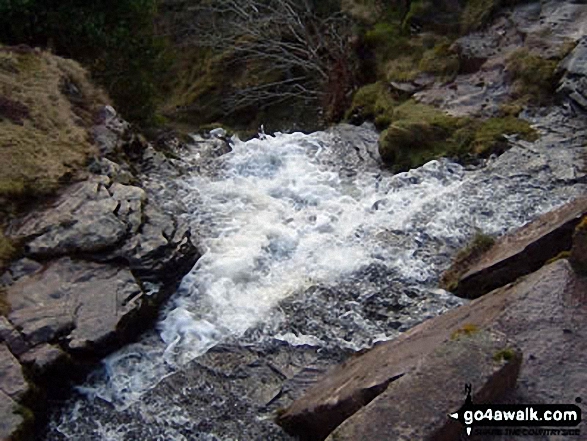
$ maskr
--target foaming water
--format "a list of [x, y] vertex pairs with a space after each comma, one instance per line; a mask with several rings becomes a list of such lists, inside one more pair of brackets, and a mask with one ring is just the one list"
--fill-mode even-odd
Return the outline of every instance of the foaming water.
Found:
[[[382, 265], [400, 275], [403, 285], [435, 287], [439, 271], [449, 265], [451, 254], [478, 230], [491, 234], [500, 234], [563, 202], [574, 194], [574, 189], [556, 188], [549, 171], [529, 157], [531, 153], [515, 148], [480, 169], [468, 170], [447, 160], [433, 161], [416, 170], [395, 175], [382, 171], [375, 161], [353, 158], [356, 152], [339, 148], [340, 133], [331, 131], [305, 135], [300, 133], [283, 134], [242, 142], [235, 140], [232, 152], [218, 159], [216, 169], [207, 175], [185, 176], [181, 183], [181, 197], [188, 206], [191, 225], [202, 237], [203, 255], [163, 311], [156, 331], [107, 358], [99, 371], [81, 388], [88, 398], [99, 397], [121, 410], [131, 405], [164, 378], [221, 342], [239, 337], [256, 324], [280, 320], [280, 315], [272, 313], [281, 301], [311, 286], [337, 284], [371, 264]], [[283, 330], [274, 336], [290, 343], [342, 345], [335, 341], [325, 342], [313, 336], [300, 336]], [[351, 339], [343, 344], [353, 349], [360, 349], [361, 343]], [[352, 173], [345, 173], [341, 165], [355, 160]], [[119, 439], [112, 434], [103, 439]]]

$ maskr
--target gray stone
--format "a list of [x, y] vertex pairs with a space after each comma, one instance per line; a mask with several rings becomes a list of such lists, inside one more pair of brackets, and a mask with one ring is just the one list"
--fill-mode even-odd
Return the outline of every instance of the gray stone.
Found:
[[587, 110], [587, 37], [583, 37], [572, 52], [561, 63], [560, 68], [564, 73], [557, 91], [566, 95], [584, 110]]
[[[462, 425], [447, 416], [458, 410], [464, 403], [463, 384], [473, 384], [472, 401], [476, 404], [495, 403], [515, 386], [523, 355], [500, 333], [483, 331], [467, 335], [463, 335], [444, 343], [423, 359], [415, 370], [394, 382], [380, 395], [336, 429], [327, 439], [331, 441], [378, 440], [393, 440], [404, 441], [458, 439], [463, 429]], [[318, 440], [322, 437], [308, 436], [301, 439]], [[499, 354], [507, 354], [506, 359]]]
[[29, 350], [29, 345], [25, 341], [23, 337], [12, 325], [6, 318], [7, 317], [0, 316], [0, 342], [5, 342], [12, 353], [16, 356], [18, 356]]
[[138, 187], [115, 183], [111, 185], [108, 177], [100, 176], [72, 186], [63, 193], [54, 206], [43, 211], [31, 213], [12, 234], [27, 241], [25, 249], [28, 254], [34, 256], [58, 256], [75, 253], [95, 253], [110, 249], [119, 245], [127, 235], [137, 233], [143, 221], [142, 209], [147, 199], [145, 191]]
[[37, 375], [42, 375], [62, 361], [67, 358], [67, 354], [58, 346], [47, 344], [42, 344], [35, 347], [21, 356], [20, 360], [22, 364], [30, 367]]
[[73, 260], [69, 258], [62, 258], [50, 263], [43, 272], [22, 278], [8, 289], [7, 297], [13, 308], [8, 318], [22, 333], [28, 342], [33, 345], [60, 340], [66, 341], [70, 349], [90, 350], [102, 348], [124, 331], [127, 320], [142, 309], [142, 292], [135, 279], [128, 269], [121, 267]]
[[13, 355], [5, 344], [0, 344], [0, 390], [16, 401], [18, 401], [24, 397], [29, 391], [29, 386], [24, 377], [21, 366], [18, 361]]

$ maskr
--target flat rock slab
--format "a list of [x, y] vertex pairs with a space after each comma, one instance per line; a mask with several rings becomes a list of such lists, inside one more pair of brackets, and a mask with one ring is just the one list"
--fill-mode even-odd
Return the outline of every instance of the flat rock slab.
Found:
[[[447, 415], [458, 410], [464, 403], [464, 384], [473, 385], [472, 401], [477, 404], [494, 402], [515, 386], [523, 355], [500, 333], [483, 331], [466, 335], [462, 335], [444, 343], [423, 359], [416, 370], [394, 382], [380, 395], [369, 404], [347, 420], [328, 437], [327, 441], [382, 440], [403, 440], [407, 441], [430, 440], [455, 440], [464, 429], [459, 423], [450, 419]], [[502, 353], [508, 353], [507, 360], [502, 357]]]
[[118, 266], [73, 260], [69, 258], [61, 258], [50, 263], [43, 271], [18, 279], [7, 291], [7, 299], [13, 307], [8, 319], [19, 330], [31, 346], [43, 343], [60, 341], [65, 343], [69, 349], [97, 349], [123, 331], [125, 322], [134, 314], [138, 313], [142, 305], [142, 291], [128, 268]]
[[476, 263], [461, 276], [454, 294], [467, 298], [476, 298], [494, 289], [498, 288], [514, 281], [518, 278], [537, 270], [547, 261], [560, 253], [571, 249], [574, 230], [581, 219], [587, 212], [587, 196], [575, 200], [559, 208], [544, 215], [515, 231], [499, 239], [492, 248], [482, 255]]
[[539, 400], [553, 402], [572, 402], [576, 396], [587, 396], [587, 383], [585, 379], [587, 360], [584, 355], [587, 351], [587, 280], [574, 272], [568, 261], [561, 259], [526, 277], [447, 313], [418, 325], [394, 340], [380, 344], [364, 354], [350, 359], [327, 374], [324, 379], [308, 390], [306, 394], [296, 401], [279, 417], [278, 422], [289, 430], [298, 434], [312, 434], [313, 439], [322, 439], [336, 427], [386, 389], [389, 384], [414, 370], [423, 358], [463, 329], [494, 329], [507, 335], [523, 352], [526, 358], [519, 379], [527, 395]]
[[110, 179], [105, 176], [94, 176], [86, 181], [72, 185], [59, 197], [52, 207], [42, 211], [29, 214], [22, 223], [11, 235], [27, 241], [25, 251], [32, 256], [58, 256], [73, 253], [91, 253], [105, 250], [117, 246], [128, 234], [136, 233], [142, 222], [142, 207], [147, 197], [145, 191], [140, 188], [117, 183], [111, 184]]

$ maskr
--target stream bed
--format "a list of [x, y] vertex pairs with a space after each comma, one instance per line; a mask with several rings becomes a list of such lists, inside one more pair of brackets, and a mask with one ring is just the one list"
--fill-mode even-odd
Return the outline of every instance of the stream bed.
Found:
[[262, 135], [245, 143], [235, 139], [230, 153], [202, 162], [197, 138], [182, 160], [199, 165], [176, 181], [191, 227], [199, 235], [204, 253], [161, 312], [157, 326], [136, 342], [109, 356], [68, 401], [55, 407], [43, 438], [49, 440], [286, 440], [290, 437], [271, 421], [277, 410], [288, 405], [335, 364], [379, 341], [389, 340], [418, 323], [465, 302], [438, 288], [439, 274], [448, 267], [457, 250], [478, 232], [498, 236], [585, 192], [585, 181], [576, 167], [577, 148], [585, 139], [585, 130], [571, 141], [562, 128], [570, 123], [565, 115], [556, 113], [535, 122], [544, 136], [536, 143], [517, 142], [509, 151], [475, 166], [464, 167], [446, 159], [432, 161], [415, 170], [394, 175], [382, 168], [377, 155], [377, 134], [370, 124], [359, 127], [341, 125], [324, 132]]

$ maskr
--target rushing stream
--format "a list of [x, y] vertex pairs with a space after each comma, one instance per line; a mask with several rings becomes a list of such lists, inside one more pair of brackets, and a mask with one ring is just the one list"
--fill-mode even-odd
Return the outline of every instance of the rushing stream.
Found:
[[[478, 231], [497, 236], [576, 196], [585, 187], [563, 177], [572, 155], [555, 151], [548, 143], [518, 146], [478, 167], [465, 168], [447, 160], [433, 161], [418, 169], [395, 175], [381, 169], [376, 154], [376, 133], [369, 127], [343, 126], [327, 132], [283, 134], [234, 143], [232, 152], [209, 162], [212, 166], [182, 177], [178, 197], [183, 199], [192, 228], [200, 235], [204, 254], [161, 313], [157, 327], [138, 342], [112, 354], [65, 405], [54, 413], [44, 439], [122, 440], [139, 439], [146, 440], [289, 439], [270, 421], [275, 408], [290, 401], [319, 374], [351, 352], [393, 337], [417, 323], [463, 303], [437, 287], [439, 273], [448, 266], [454, 253]], [[197, 162], [198, 146], [195, 142], [187, 160]]]

